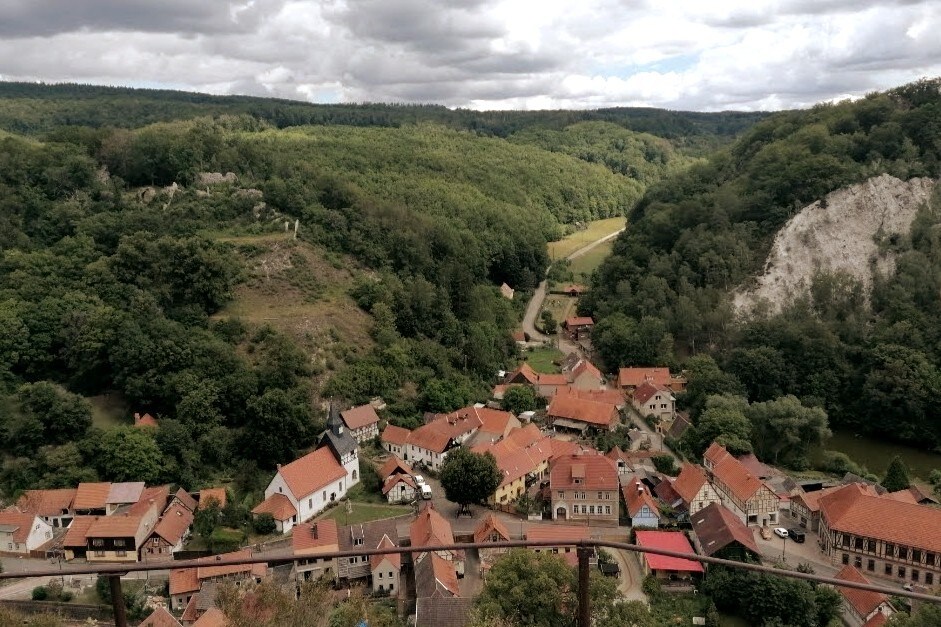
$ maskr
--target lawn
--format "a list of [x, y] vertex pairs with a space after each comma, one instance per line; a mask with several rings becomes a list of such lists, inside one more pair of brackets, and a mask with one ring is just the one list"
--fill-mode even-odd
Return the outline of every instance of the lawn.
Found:
[[613, 240], [600, 244], [583, 255], [571, 260], [570, 267], [575, 276], [576, 281], [584, 282], [591, 274], [611, 253], [613, 248]]
[[[344, 501], [316, 519], [319, 520], [334, 519], [340, 525], [356, 524], [408, 514], [413, 511], [413, 507], [400, 505], [385, 505], [348, 501]], [[351, 504], [351, 511], [347, 513], [347, 503]]]
[[580, 248], [598, 239], [624, 228], [627, 220], [623, 216], [590, 222], [586, 229], [576, 231], [561, 240], [548, 243], [548, 252], [552, 260], [560, 259], [566, 257]]
[[554, 347], [547, 348], [537, 348], [523, 352], [524, 360], [537, 372], [541, 373], [552, 374], [560, 372], [559, 366], [552, 362], [560, 361], [565, 357], [563, 353]]
[[543, 310], [549, 310], [556, 322], [560, 324], [567, 318], [575, 314], [575, 308], [577, 304], [577, 298], [559, 294], [550, 294], [545, 299], [543, 305]]

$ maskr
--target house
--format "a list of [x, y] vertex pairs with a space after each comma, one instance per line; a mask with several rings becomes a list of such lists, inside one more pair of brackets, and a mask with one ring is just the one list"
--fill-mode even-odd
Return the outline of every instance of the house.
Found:
[[140, 623], [139, 627], [182, 627], [180, 622], [163, 606], [159, 606]]
[[64, 556], [67, 561], [77, 558], [85, 558], [87, 550], [87, 532], [90, 527], [96, 520], [97, 516], [85, 516], [82, 515], [74, 517], [63, 538], [62, 545]]
[[443, 558], [437, 553], [424, 553], [415, 559], [415, 574], [416, 598], [425, 598], [441, 596], [446, 597], [459, 597], [460, 593], [458, 579], [453, 563]]
[[[558, 542], [558, 545], [551, 545], [532, 547], [535, 552], [551, 553], [558, 555], [570, 566], [577, 566], [577, 552], [574, 545], [581, 541], [590, 539], [590, 529], [585, 526], [557, 525], [528, 525], [525, 532], [526, 541], [549, 542]], [[597, 563], [597, 559], [593, 554], [589, 563]]]
[[294, 527], [291, 539], [294, 558], [295, 576], [298, 583], [305, 581], [322, 579], [335, 580], [338, 576], [337, 558], [317, 557], [322, 554], [339, 551], [339, 532], [336, 520], [326, 519], [320, 521], [308, 523], [300, 523]]
[[[888, 596], [882, 593], [840, 586], [836, 586], [843, 599], [842, 620], [849, 627], [872, 627], [885, 624], [886, 619], [895, 613], [894, 607], [890, 604]], [[864, 584], [871, 584], [870, 580], [852, 566], [846, 565], [836, 574], [835, 578], [840, 580]]]
[[[374, 549], [384, 542], [384, 538], [388, 538], [390, 542], [396, 546], [400, 546], [399, 537], [397, 527], [402, 518], [389, 518], [348, 526], [339, 530], [339, 541], [340, 551], [351, 551], [359, 549]], [[338, 573], [340, 578], [349, 581], [369, 577], [371, 573], [371, 565], [367, 557], [362, 556], [338, 557]]]
[[326, 429], [319, 439], [318, 448], [328, 448], [332, 451], [335, 458], [344, 469], [346, 474], [346, 490], [359, 482], [359, 470], [358, 443], [345, 425], [339, 413], [331, 403], [326, 425]]
[[773, 489], [749, 472], [741, 462], [729, 453], [722, 445], [713, 442], [704, 454], [704, 465], [723, 504], [741, 518], [748, 525], [768, 526], [778, 524], [779, 498]]
[[563, 372], [566, 376], [568, 385], [574, 389], [585, 390], [592, 390], [603, 389], [606, 385], [606, 379], [599, 369], [588, 360], [584, 358], [580, 358], [570, 367], [563, 366]]
[[416, 599], [415, 627], [465, 627], [470, 621], [475, 599], [459, 597], [424, 597]]
[[106, 515], [112, 515], [122, 508], [139, 502], [145, 489], [145, 482], [120, 482], [110, 484], [108, 494], [105, 499]]
[[111, 482], [99, 482], [91, 483], [83, 482], [78, 484], [73, 502], [73, 509], [75, 514], [94, 515], [104, 515], [106, 512], [106, 502], [111, 486]]
[[347, 429], [359, 444], [372, 439], [379, 435], [379, 417], [375, 410], [371, 404], [358, 406], [339, 413]]
[[817, 531], [819, 526], [819, 499], [823, 496], [832, 492], [843, 486], [836, 486], [808, 492], [801, 490], [790, 498], [789, 504], [791, 515], [796, 519], [802, 528], [806, 528], [812, 531]]
[[712, 503], [690, 517], [695, 537], [699, 544], [700, 552], [705, 555], [741, 561], [760, 562], [760, 551], [754, 537], [754, 529], [746, 526], [736, 515], [719, 503]]
[[407, 441], [412, 431], [395, 425], [388, 424], [383, 431], [381, 436], [381, 440], [383, 448], [394, 455], [404, 458], [407, 454]]
[[666, 387], [675, 392], [685, 391], [687, 383], [685, 377], [672, 375], [667, 367], [629, 367], [619, 369], [618, 378], [619, 385], [630, 397], [636, 389], [646, 382], [652, 383], [662, 388]]
[[[691, 582], [699, 579], [705, 571], [700, 562], [676, 557], [671, 557], [650, 553], [639, 553], [642, 567], [645, 575], [652, 575], [663, 583], [673, 583]], [[654, 531], [640, 530], [636, 532], [636, 543], [639, 547], [660, 549], [691, 554], [695, 553], [687, 537], [681, 532]]]
[[191, 626], [193, 627], [225, 627], [229, 624], [223, 612], [218, 607], [208, 607]]
[[515, 291], [514, 289], [504, 282], [500, 287], [500, 292], [503, 297], [509, 300], [513, 300]]
[[[86, 539], [86, 558], [88, 562], [138, 562], [141, 558], [145, 543], [155, 528], [169, 501], [169, 490], [167, 486], [158, 486], [144, 489], [139, 493], [139, 500], [121, 511], [108, 516], [98, 516], [88, 527], [85, 533]], [[136, 486], [128, 484], [112, 484], [120, 487], [111, 493], [110, 500], [117, 502], [126, 500], [130, 494], [137, 494]]]
[[343, 497], [349, 488], [346, 469], [340, 464], [330, 449], [324, 446], [284, 466], [278, 465], [277, 472], [265, 491], [265, 500], [252, 510], [252, 514], [270, 513], [275, 519], [279, 531], [286, 533], [297, 523], [308, 520], [324, 509], [327, 505]]
[[588, 289], [584, 285], [578, 284], [566, 284], [560, 291], [563, 293], [572, 297], [578, 297], [582, 295]]
[[601, 431], [613, 431], [620, 422], [620, 413], [614, 404], [602, 402], [585, 400], [569, 395], [556, 395], [551, 401], [547, 410], [547, 418], [554, 428], [572, 429], [583, 433], [590, 429]]
[[665, 422], [670, 423], [674, 419], [675, 409], [675, 399], [671, 391], [668, 387], [649, 382], [644, 382], [634, 390], [631, 402], [634, 409], [643, 417], [653, 416], [658, 423]]
[[[494, 542], [505, 542], [511, 539], [507, 527], [495, 514], [491, 513], [475, 528], [473, 537], [475, 543]], [[500, 547], [493, 548], [479, 548], [478, 552], [480, 563], [480, 574], [485, 574], [496, 560], [507, 552], [508, 548]]]
[[[430, 545], [450, 545], [455, 543], [450, 523], [434, 508], [433, 504], [428, 503], [409, 526], [409, 537], [412, 548]], [[456, 550], [455, 549], [434, 552], [439, 557], [452, 564], [457, 574], [463, 577], [465, 555], [463, 550]], [[413, 562], [417, 563], [428, 553], [413, 553]]]
[[567, 395], [578, 399], [613, 404], [620, 412], [627, 404], [624, 394], [621, 390], [605, 388], [601, 389], [580, 389], [569, 385], [557, 387], [556, 395]]
[[516, 384], [519, 385], [528, 385], [534, 387], [538, 385], [538, 375], [528, 363], [523, 363], [515, 370], [509, 373], [504, 380], [504, 384], [508, 386]]
[[173, 496], [170, 505], [177, 503], [189, 510], [191, 512], [195, 512], [197, 508], [197, 502], [187, 491], [180, 487], [177, 492]]
[[164, 512], [141, 549], [141, 559], [149, 561], [154, 560], [172, 560], [174, 552], [181, 551], [195, 515], [175, 498]]
[[632, 527], [646, 527], [655, 528], [659, 527], [660, 512], [655, 500], [646, 486], [639, 479], [634, 478], [621, 488], [626, 510]]
[[[402, 555], [398, 553], [370, 555], [370, 567], [373, 592], [385, 593], [395, 597], [402, 589], [401, 580]], [[388, 536], [384, 536], [376, 549], [396, 548], [395, 544]]]
[[475, 434], [482, 424], [480, 413], [482, 408], [470, 407], [437, 418], [411, 432], [408, 438], [405, 460], [419, 465], [423, 465], [435, 471], [439, 470], [444, 461], [449, 450], [463, 443]]
[[569, 381], [567, 375], [560, 373], [539, 373], [536, 388], [538, 395], [544, 398], [552, 398], [561, 389], [568, 386]]
[[54, 528], [67, 527], [74, 516], [73, 503], [77, 491], [74, 487], [66, 489], [38, 490], [26, 490], [15, 505], [19, 511], [34, 514]]
[[379, 478], [383, 482], [382, 491], [389, 503], [410, 502], [416, 498], [417, 486], [413, 478], [414, 472], [410, 467], [397, 457], [392, 456], [379, 471]]
[[692, 425], [688, 412], [675, 412], [674, 419], [667, 432], [667, 437], [671, 438], [674, 440], [679, 440]]
[[682, 500], [682, 506], [691, 516], [710, 504], [722, 502], [719, 494], [708, 480], [707, 476], [703, 469], [693, 464], [684, 463], [679, 474], [672, 483], [672, 487]]
[[170, 605], [173, 611], [185, 611], [198, 593], [208, 584], [215, 584], [231, 581], [237, 584], [249, 580], [259, 583], [267, 574], [267, 564], [215, 565], [218, 560], [250, 558], [253, 552], [249, 547], [238, 551], [222, 554], [202, 559], [198, 567], [171, 570], [169, 580]]
[[227, 490], [223, 487], [215, 487], [211, 488], [204, 488], [199, 493], [198, 509], [202, 509], [206, 507], [215, 500], [216, 505], [221, 509], [225, 507], [227, 503]]
[[151, 428], [158, 428], [158, 423], [155, 418], [148, 413], [142, 415], [139, 413], [134, 413], [134, 426], [140, 428], [148, 427]]
[[536, 425], [530, 424], [523, 428], [516, 428], [503, 440], [494, 444], [474, 447], [472, 451], [479, 454], [492, 453], [502, 475], [502, 479], [495, 492], [488, 500], [492, 504], [504, 504], [513, 502], [519, 498], [532, 483], [544, 477], [553, 454], [549, 438], [541, 433]]
[[564, 329], [572, 339], [577, 341], [589, 337], [594, 325], [593, 318], [586, 316], [579, 317], [570, 317], [563, 321], [562, 325]]
[[481, 425], [468, 443], [471, 447], [483, 444], [491, 444], [502, 440], [514, 429], [521, 427], [520, 421], [510, 412], [485, 407], [475, 408], [475, 412], [481, 421]]
[[923, 505], [938, 505], [939, 501], [929, 492], [922, 488], [916, 485], [912, 485], [908, 490], [912, 495], [916, 502]]
[[21, 512], [14, 509], [0, 511], [0, 553], [26, 555], [42, 546], [53, 538], [52, 526], [34, 513]]
[[820, 516], [818, 541], [824, 554], [829, 556], [832, 562], [853, 566], [858, 570], [930, 587], [941, 581], [941, 509], [881, 496], [872, 488], [863, 484], [849, 484], [820, 497], [819, 502]]
[[593, 522], [617, 526], [619, 503], [619, 482], [616, 464], [608, 458], [600, 455], [574, 455], [562, 456], [551, 463], [549, 485], [551, 493], [552, 520], [565, 520]]

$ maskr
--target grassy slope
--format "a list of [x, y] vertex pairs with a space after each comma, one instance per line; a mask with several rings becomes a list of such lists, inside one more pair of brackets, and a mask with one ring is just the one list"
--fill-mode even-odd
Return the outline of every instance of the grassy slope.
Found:
[[616, 217], [593, 221], [588, 224], [586, 229], [573, 231], [563, 239], [548, 243], [548, 249], [551, 259], [555, 260], [564, 258], [586, 245], [605, 236], [616, 232], [626, 226], [626, 217]]

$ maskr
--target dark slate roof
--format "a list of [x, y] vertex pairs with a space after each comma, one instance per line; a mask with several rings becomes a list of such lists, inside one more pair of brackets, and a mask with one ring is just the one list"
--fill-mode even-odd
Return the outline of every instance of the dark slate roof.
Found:
[[757, 555], [761, 554], [755, 541], [753, 528], [746, 527], [736, 515], [720, 504], [713, 503], [694, 514], [691, 518], [693, 528], [699, 540], [705, 555], [712, 556], [718, 551], [736, 542]]
[[335, 405], [331, 403], [327, 423], [327, 429], [321, 436], [319, 440], [318, 446], [328, 445], [334, 452], [338, 460], [357, 449], [358, 444], [348, 429], [346, 429], [343, 421]]
[[[340, 528], [338, 536], [339, 551], [350, 551], [360, 547], [354, 547], [354, 538], [363, 538], [362, 548], [371, 549], [377, 548], [383, 537], [388, 536], [390, 540], [398, 546], [401, 546], [400, 536], [398, 532], [398, 523], [405, 519], [398, 517], [367, 522]], [[407, 532], [404, 538], [408, 537]]]
[[683, 412], [677, 412], [674, 420], [668, 432], [668, 436], [674, 439], [678, 440], [691, 425], [691, 423], [687, 414]]
[[416, 627], [464, 627], [468, 624], [474, 600], [469, 598], [456, 597], [448, 598], [439, 598], [418, 598], [416, 604]]

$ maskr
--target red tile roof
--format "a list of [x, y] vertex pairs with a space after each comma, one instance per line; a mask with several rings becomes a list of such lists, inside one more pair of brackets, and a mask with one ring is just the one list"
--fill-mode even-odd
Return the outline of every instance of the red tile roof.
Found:
[[724, 484], [732, 494], [744, 503], [756, 495], [763, 487], [768, 488], [761, 480], [751, 474], [741, 462], [730, 454], [720, 445], [713, 443], [706, 452], [707, 458], [711, 459], [715, 465], [712, 469], [713, 476]]
[[512, 413], [500, 410], [488, 408], [474, 408], [477, 415], [481, 420], [481, 425], [479, 430], [487, 433], [503, 435], [507, 432], [510, 424], [515, 418]]
[[586, 373], [597, 379], [601, 382], [604, 382], [605, 378], [598, 368], [592, 364], [588, 359], [581, 359], [571, 371], [571, 379], [573, 380]]
[[556, 395], [566, 395], [585, 400], [605, 403], [609, 403], [618, 407], [623, 407], [626, 402], [623, 391], [616, 389], [595, 389], [587, 390], [575, 388], [567, 385], [561, 386], [556, 390]]
[[79, 483], [73, 502], [73, 506], [75, 510], [105, 509], [106, 503], [111, 486], [111, 482], [101, 482], [99, 483]]
[[[837, 586], [837, 589], [858, 614], [864, 619], [882, 604], [888, 601], [888, 597], [884, 594], [872, 591]], [[867, 584], [871, 583], [865, 576], [852, 566], [846, 564], [834, 577], [840, 580]]]
[[86, 533], [86, 537], [91, 538], [135, 538], [142, 527], [143, 521], [143, 514], [133, 515], [127, 513], [125, 514], [117, 514], [110, 516], [99, 516], [88, 529]]
[[258, 564], [248, 564], [216, 566], [212, 564], [216, 559], [226, 560], [224, 559], [247, 558], [252, 557], [252, 549], [248, 547], [237, 551], [222, 554], [200, 560], [204, 565], [200, 565], [197, 569], [197, 576], [200, 581], [212, 578], [225, 576], [238, 573], [250, 573], [255, 576], [263, 576], [267, 571], [267, 567], [264, 563]]
[[563, 525], [527, 525], [525, 534], [526, 540], [539, 541], [558, 541], [561, 546], [568, 544], [572, 544], [582, 540], [586, 540], [590, 538], [589, 530], [586, 526]]
[[409, 534], [412, 546], [423, 546], [433, 544], [454, 544], [453, 532], [450, 524], [430, 503], [422, 510], [411, 524]]
[[225, 627], [228, 623], [224, 613], [219, 609], [215, 607], [211, 607], [194, 622], [192, 627]]
[[649, 491], [642, 482], [635, 478], [631, 481], [622, 487], [622, 494], [624, 498], [627, 510], [629, 516], [633, 517], [637, 515], [645, 505], [649, 508], [651, 515], [659, 517], [659, 509], [655, 501]]
[[37, 490], [28, 490], [21, 496], [16, 505], [20, 511], [33, 513], [39, 516], [56, 516], [68, 511], [72, 507], [72, 503], [76, 494], [76, 488], [67, 489]]
[[288, 498], [288, 497], [281, 493], [274, 493], [250, 511], [253, 514], [271, 514], [274, 519], [278, 521], [285, 521], [297, 515], [297, 510]]
[[802, 502], [810, 512], [815, 512], [819, 511], [819, 499], [823, 496], [841, 488], [843, 486], [834, 486], [815, 491], [799, 493], [790, 498], [794, 500]]
[[87, 531], [97, 518], [96, 516], [87, 516], [82, 515], [74, 517], [66, 532], [63, 541], [63, 548], [85, 548], [87, 545]]
[[601, 454], [596, 450], [589, 446], [580, 444], [572, 441], [562, 440], [555, 438], [549, 438], [548, 441], [552, 450], [552, 458], [556, 458], [580, 453], [594, 455]]
[[[550, 485], [552, 490], [560, 490], [576, 488], [588, 490], [616, 490], [619, 486], [617, 467], [611, 459], [600, 455], [576, 455], [560, 457], [552, 463], [550, 473]], [[577, 484], [576, 479], [580, 480]]]
[[567, 328], [582, 326], [591, 326], [595, 323], [592, 318], [588, 316], [583, 316], [579, 317], [570, 317], [565, 320], [563, 324]]
[[565, 374], [549, 373], [538, 375], [538, 384], [548, 386], [567, 386], [569, 382], [568, 378]]
[[169, 486], [154, 486], [143, 490], [138, 501], [130, 506], [128, 513], [135, 515], [144, 515], [153, 509], [157, 514], [161, 513], [166, 509], [169, 498]]
[[411, 434], [410, 430], [394, 425], [388, 424], [383, 431], [381, 437], [382, 442], [397, 445], [403, 445], [407, 443], [408, 439]]
[[704, 453], [704, 459], [714, 464], [717, 464], [729, 455], [728, 451], [721, 445], [713, 441]]
[[197, 501], [185, 490], [181, 487], [174, 495], [174, 498], [191, 511], [195, 511], [197, 507]]
[[11, 527], [15, 527], [12, 538], [15, 543], [25, 543], [36, 519], [36, 515], [32, 513], [25, 513], [11, 509], [9, 510], [0, 511], [0, 525], [7, 525]]
[[[515, 370], [509, 374], [505, 380], [505, 383], [521, 383], [525, 382], [535, 386], [538, 382], [538, 376], [537, 374], [528, 363], [523, 363]], [[522, 377], [522, 381], [518, 380]]]
[[579, 399], [569, 395], [556, 395], [552, 400], [547, 410], [547, 414], [553, 418], [562, 418], [585, 423], [590, 425], [608, 428], [620, 418], [617, 408], [614, 404]]
[[190, 592], [196, 592], [200, 589], [200, 585], [197, 568], [187, 568], [183, 569], [175, 569], [171, 570], [169, 578], [169, 591], [171, 595], [184, 594]]
[[346, 476], [346, 470], [337, 461], [329, 447], [322, 447], [282, 467], [278, 470], [297, 501], [305, 498], [313, 492]]
[[477, 446], [472, 449], [475, 453], [483, 454], [488, 452], [493, 455], [503, 476], [500, 486], [508, 485], [534, 471], [552, 457], [552, 448], [548, 438], [539, 432], [538, 427], [530, 423], [526, 428], [512, 430], [504, 440], [491, 444], [484, 444]]
[[340, 412], [340, 415], [349, 430], [353, 430], [374, 424], [378, 424], [379, 418], [374, 408], [370, 405], [366, 404]]
[[431, 559], [431, 565], [435, 580], [455, 596], [459, 596], [460, 592], [457, 575], [454, 564], [433, 552], [426, 555], [424, 559]]
[[140, 623], [139, 627], [181, 627], [181, 623], [175, 619], [165, 607], [161, 606], [156, 609]]
[[160, 536], [170, 544], [175, 545], [181, 540], [193, 521], [193, 513], [181, 504], [175, 503], [166, 510], [154, 529], [152, 533]]
[[417, 489], [417, 485], [411, 476], [403, 474], [397, 474], [388, 477], [384, 480], [382, 490], [382, 495], [387, 495], [394, 487], [400, 483], [402, 483], [414, 489]]
[[[692, 554], [696, 554], [684, 533], [678, 532], [652, 531], [640, 531], [635, 531], [637, 545], [647, 548], [654, 548]], [[700, 573], [704, 572], [702, 565], [698, 562], [682, 558], [673, 557], [644, 553], [644, 557], [651, 570], [661, 570]]]
[[482, 424], [482, 420], [480, 416], [480, 408], [470, 407], [437, 418], [413, 431], [408, 439], [409, 444], [437, 453], [443, 453], [451, 441], [479, 429]]
[[643, 404], [658, 393], [665, 393], [671, 396], [673, 396], [668, 387], [645, 381], [635, 389], [633, 397], [636, 402]]
[[937, 551], [941, 545], [941, 510], [930, 506], [915, 504], [877, 496], [872, 489], [861, 484], [850, 484], [821, 497], [819, 501], [821, 513], [830, 529], [863, 537], [879, 539], [928, 551]]
[[761, 554], [754, 538], [754, 529], [746, 526], [735, 514], [725, 507], [717, 503], [712, 503], [695, 514], [691, 518], [692, 525], [701, 543], [704, 554], [710, 557], [733, 542], [738, 542], [756, 555]]
[[474, 542], [478, 543], [490, 541], [490, 537], [495, 533], [501, 541], [508, 541], [510, 538], [509, 532], [503, 522], [491, 512], [477, 527], [474, 532]]
[[294, 526], [292, 533], [292, 547], [295, 554], [314, 554], [331, 550], [339, 550], [339, 532], [337, 522], [332, 519], [325, 519], [320, 521], [311, 523], [304, 523]]
[[665, 386], [669, 385], [671, 377], [669, 369], [664, 367], [644, 368], [630, 367], [632, 368], [619, 368], [618, 379], [620, 387], [638, 387], [648, 380], [659, 385]]
[[138, 502], [141, 499], [146, 486], [144, 482], [120, 482], [111, 484], [105, 502], [107, 504], [129, 504]]
[[680, 473], [673, 482], [673, 489], [684, 501], [688, 505], [692, 502], [695, 497], [708, 480], [704, 470], [698, 466], [684, 462]]
[[916, 504], [919, 502], [909, 489], [904, 489], [902, 490], [885, 494], [883, 497], [906, 503]]
[[225, 487], [216, 487], [212, 488], [204, 488], [199, 493], [199, 502], [198, 506], [200, 509], [206, 506], [210, 498], [214, 498], [218, 502], [218, 506], [221, 508], [225, 507], [227, 500], [227, 493]]
[[181, 617], [181, 621], [188, 624], [195, 622], [198, 618], [199, 612], [197, 605], [198, 604], [200, 595], [197, 593], [192, 596], [187, 604]]
[[887, 624], [888, 619], [886, 615], [881, 612], [878, 612], [871, 618], [862, 625], [862, 627], [882, 627]]
[[139, 413], [135, 413], [134, 416], [135, 421], [134, 424], [135, 427], [158, 427], [158, 424], [155, 418], [148, 413], [145, 413], [142, 417]]
[[385, 462], [379, 471], [379, 475], [382, 480], [396, 474], [403, 474], [410, 475], [414, 474], [413, 469], [405, 462], [396, 456], [393, 455]]
[[[401, 554], [397, 553], [389, 553], [387, 554], [376, 554], [370, 556], [370, 563], [371, 569], [375, 569], [381, 564], [383, 560], [387, 560], [397, 569], [401, 569]], [[396, 546], [387, 535], [384, 535], [376, 549], [393, 548]]]

